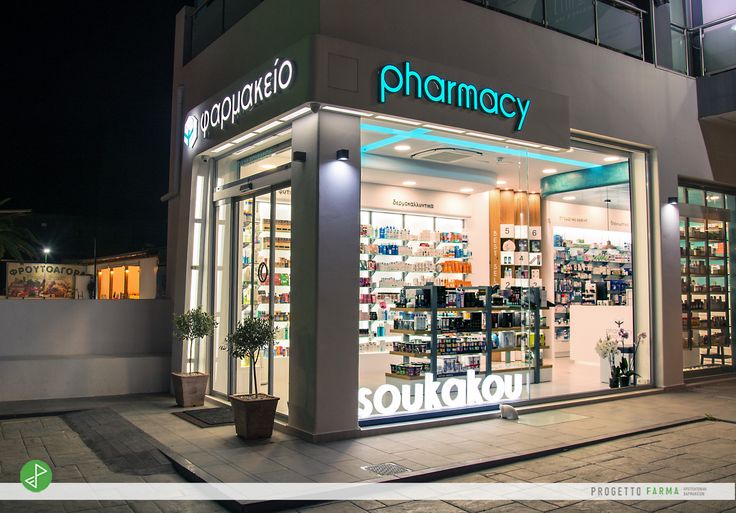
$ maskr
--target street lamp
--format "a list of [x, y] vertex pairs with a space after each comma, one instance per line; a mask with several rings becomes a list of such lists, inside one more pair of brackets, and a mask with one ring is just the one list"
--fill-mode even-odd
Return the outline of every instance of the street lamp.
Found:
[[48, 256], [51, 252], [51, 249], [47, 247], [44, 247], [43, 250], [45, 261], [46, 264], [48, 260]]

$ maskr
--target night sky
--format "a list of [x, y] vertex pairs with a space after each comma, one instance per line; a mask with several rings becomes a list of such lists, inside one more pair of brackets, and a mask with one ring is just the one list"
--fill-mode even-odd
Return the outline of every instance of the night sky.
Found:
[[35, 215], [25, 221], [43, 244], [52, 245], [56, 258], [92, 256], [92, 239], [96, 237], [100, 254], [111, 254], [166, 245], [166, 206], [158, 199], [167, 192], [173, 44], [176, 12], [190, 1], [158, 0], [116, 3], [87, 1], [55, 3], [7, 3], [3, 9], [4, 84], [6, 89], [4, 131], [8, 133], [0, 198], [12, 197], [12, 202], [1, 208], [31, 208]]

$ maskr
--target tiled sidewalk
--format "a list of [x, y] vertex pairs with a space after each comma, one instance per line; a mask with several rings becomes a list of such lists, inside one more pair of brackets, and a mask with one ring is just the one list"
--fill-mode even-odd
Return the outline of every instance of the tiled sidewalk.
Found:
[[736, 420], [736, 381], [730, 380], [695, 387], [679, 392], [664, 393], [523, 415], [518, 422], [497, 419], [359, 438], [316, 445], [277, 431], [269, 441], [247, 442], [235, 437], [234, 426], [199, 428], [171, 414], [176, 408], [171, 397], [160, 395], [132, 396], [118, 398], [50, 401], [22, 404], [0, 403], [0, 411], [6, 412], [43, 408], [49, 410], [81, 408], [110, 407], [150, 435], [219, 480], [233, 482], [351, 482], [374, 479], [380, 476], [361, 468], [372, 464], [395, 462], [415, 471], [464, 465], [484, 459], [518, 455], [601, 437], [620, 434], [680, 420], [710, 414], [720, 418]]
[[[736, 425], [724, 422], [702, 422], [620, 439], [541, 458], [502, 466], [445, 480], [445, 482], [478, 482], [482, 483], [517, 482], [720, 482], [733, 483], [736, 479]], [[637, 513], [657, 511], [659, 513], [736, 512], [736, 504], [732, 501], [604, 501], [588, 502], [566, 501], [498, 501], [371, 501], [337, 502], [290, 510], [282, 513], [445, 513], [532, 513], [553, 511], [559, 513], [599, 512], [614, 513]]]

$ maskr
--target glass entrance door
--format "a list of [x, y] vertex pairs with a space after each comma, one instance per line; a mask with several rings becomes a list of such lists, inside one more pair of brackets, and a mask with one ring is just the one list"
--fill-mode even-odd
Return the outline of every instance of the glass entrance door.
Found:
[[[268, 318], [275, 331], [275, 339], [273, 345], [263, 352], [255, 363], [258, 392], [273, 394], [280, 398], [277, 412], [288, 414], [288, 364], [290, 331], [291, 212], [290, 187], [272, 188], [267, 192], [239, 198], [233, 202], [236, 224], [231, 275], [234, 282], [232, 330], [237, 322], [249, 317]], [[252, 382], [252, 362], [245, 359], [230, 364], [230, 390], [236, 394], [255, 393], [256, 383]]]

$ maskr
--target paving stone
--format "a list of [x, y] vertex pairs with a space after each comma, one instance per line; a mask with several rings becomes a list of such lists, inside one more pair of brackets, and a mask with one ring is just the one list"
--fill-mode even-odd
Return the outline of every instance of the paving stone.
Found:
[[610, 513], [640, 513], [641, 510], [636, 509], [635, 507], [612, 501], [585, 501], [563, 507], [555, 511], [555, 513], [587, 513], [591, 512]]
[[558, 509], [558, 506], [546, 501], [537, 500], [533, 501], [517, 501], [517, 504], [533, 509], [537, 511], [544, 512], [552, 511]]
[[129, 505], [132, 510], [136, 513], [162, 513], [162, 511], [156, 503], [152, 501], [131, 501]]
[[[463, 513], [463, 510], [445, 502], [439, 501], [411, 501], [409, 502], [404, 502], [378, 510], [375, 510], [376, 513]], [[334, 513], [342, 513], [342, 511], [338, 509]]]
[[359, 501], [352, 501], [352, 504], [364, 510], [369, 511], [376, 509], [382, 508], [386, 505], [381, 502], [376, 500], [363, 500]]
[[299, 508], [298, 512], [311, 513], [364, 513], [366, 510], [350, 502], [331, 502], [333, 503], [322, 504], [303, 508]]
[[683, 501], [670, 501], [649, 500], [645, 501], [641, 501], [634, 504], [633, 505], [635, 508], [650, 512], [657, 512], [664, 509], [670, 508], [681, 503]]
[[499, 513], [535, 513], [539, 511], [517, 503], [513, 503], [511, 504], [502, 505], [486, 511], [486, 512]]
[[501, 501], [483, 501], [479, 500], [469, 501], [463, 500], [465, 501], [446, 501], [450, 504], [468, 513], [478, 513], [500, 507], [509, 504], [513, 504], [513, 501], [499, 500]]

